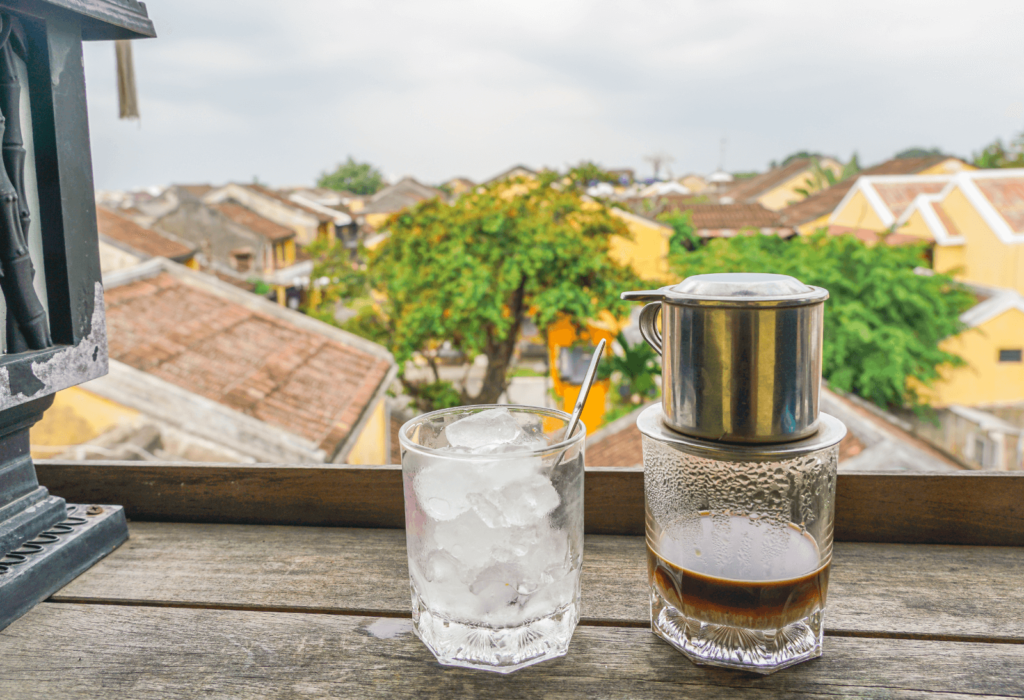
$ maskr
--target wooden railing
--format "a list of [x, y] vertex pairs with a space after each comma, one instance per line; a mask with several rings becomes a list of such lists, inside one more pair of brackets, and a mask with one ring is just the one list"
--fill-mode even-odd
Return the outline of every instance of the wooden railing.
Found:
[[[123, 462], [38, 460], [36, 466], [40, 483], [70, 502], [123, 504], [128, 518], [141, 521], [404, 528], [403, 484], [400, 466], [378, 466]], [[975, 472], [930, 474], [839, 473], [837, 488], [835, 539], [839, 541], [1024, 546], [1024, 473]], [[585, 527], [588, 534], [642, 535], [644, 531], [643, 473], [641, 468], [587, 467], [585, 485]]]

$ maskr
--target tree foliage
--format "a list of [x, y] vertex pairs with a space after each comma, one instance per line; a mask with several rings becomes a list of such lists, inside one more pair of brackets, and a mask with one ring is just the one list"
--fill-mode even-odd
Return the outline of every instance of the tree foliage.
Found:
[[1020, 133], [1008, 146], [1003, 144], [1002, 140], [998, 139], [984, 148], [980, 153], [976, 153], [973, 157], [974, 165], [982, 169], [1001, 168], [1017, 168], [1024, 167], [1024, 133]]
[[598, 164], [591, 161], [583, 161], [569, 169], [567, 175], [572, 185], [582, 190], [601, 182], [606, 182], [616, 184], [619, 182], [619, 176], [604, 169]]
[[[604, 309], [621, 315], [629, 310], [618, 294], [640, 283], [632, 272], [608, 258], [609, 240], [612, 235], [630, 236], [624, 224], [599, 204], [585, 200], [575, 189], [560, 186], [554, 173], [545, 173], [537, 180], [518, 180], [494, 184], [482, 192], [468, 193], [452, 204], [428, 200], [393, 216], [388, 222], [389, 238], [370, 254], [368, 265], [369, 283], [382, 299], [379, 318], [389, 348], [401, 366], [418, 352], [434, 366], [435, 385], [440, 379], [430, 351], [446, 341], [471, 360], [483, 352], [489, 360], [481, 391], [474, 396], [462, 390], [462, 403], [495, 403], [507, 385], [507, 375], [522, 322], [529, 316], [542, 330], [563, 315], [580, 327]], [[414, 395], [421, 388], [407, 383]]]
[[819, 158], [815, 156], [811, 158], [811, 167], [803, 188], [794, 188], [794, 191], [806, 198], [812, 194], [829, 188], [841, 181], [853, 176], [860, 171], [858, 156], [855, 152], [838, 175], [829, 168], [823, 167]]
[[942, 150], [936, 147], [928, 149], [921, 147], [912, 147], [899, 152], [894, 155], [894, 159], [902, 159], [926, 157], [937, 156], [941, 156], [945, 155]]
[[662, 375], [658, 354], [645, 342], [630, 344], [624, 334], [620, 332], [617, 337], [617, 341], [623, 352], [622, 356], [614, 355], [607, 361], [599, 365], [598, 376], [602, 379], [606, 379], [616, 372], [620, 372], [622, 385], [626, 387], [628, 396], [636, 398], [631, 402], [636, 403], [649, 396], [654, 395], [657, 389], [654, 377]]
[[342, 191], [346, 191], [360, 195], [371, 195], [380, 190], [384, 185], [383, 176], [379, 170], [371, 164], [356, 162], [350, 155], [345, 163], [339, 164], [333, 172], [321, 174], [317, 184], [319, 187]]
[[937, 379], [940, 366], [963, 364], [960, 358], [938, 348], [939, 341], [962, 330], [958, 315], [975, 303], [974, 297], [949, 277], [941, 274], [918, 274], [914, 269], [922, 263], [923, 246], [888, 246], [883, 243], [870, 247], [851, 236], [831, 236], [821, 231], [812, 236], [785, 241], [774, 236], [755, 235], [715, 240], [694, 252], [673, 256], [673, 269], [682, 276], [716, 272], [767, 272], [791, 275], [806, 283], [827, 289], [831, 295], [826, 304], [823, 373], [826, 380], [837, 389], [856, 394], [886, 408], [908, 406], [920, 409], [923, 402], [916, 389], [917, 383], [927, 386]]
[[702, 242], [697, 233], [692, 219], [693, 215], [691, 210], [667, 210], [657, 216], [657, 220], [667, 224], [673, 228], [673, 233], [670, 239], [669, 253], [671, 257], [697, 248]]

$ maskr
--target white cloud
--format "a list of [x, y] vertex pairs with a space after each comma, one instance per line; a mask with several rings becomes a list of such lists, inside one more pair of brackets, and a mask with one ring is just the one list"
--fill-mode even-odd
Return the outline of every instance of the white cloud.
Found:
[[112, 47], [91, 45], [86, 52], [97, 185], [107, 188], [165, 182], [259, 178], [274, 183], [308, 181], [349, 154], [377, 163], [388, 172], [413, 174], [430, 183], [458, 174], [482, 179], [516, 162], [557, 166], [591, 157], [610, 167], [628, 165], [647, 171], [641, 156], [657, 148], [675, 155], [675, 171], [709, 171], [717, 165], [720, 139], [728, 135], [728, 168], [758, 168], [799, 148], [813, 148], [846, 157], [857, 148], [864, 163], [878, 161], [910, 145], [937, 146], [966, 155], [997, 136], [1007, 137], [1024, 128], [1017, 108], [1024, 90], [1024, 44], [1018, 40], [1024, 5], [1016, 0], [961, 2], [920, 0], [825, 3], [802, 0], [594, 1], [484, 3], [461, 0], [422, 2], [323, 0], [250, 0], [239, 13], [237, 4], [178, 0], [152, 0], [147, 4], [161, 38], [135, 44], [142, 126], [116, 121]]

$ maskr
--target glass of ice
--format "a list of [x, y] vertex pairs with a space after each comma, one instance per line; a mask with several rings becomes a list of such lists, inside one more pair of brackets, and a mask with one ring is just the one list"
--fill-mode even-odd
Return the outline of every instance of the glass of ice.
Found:
[[400, 431], [414, 631], [442, 664], [507, 673], [538, 662], [565, 654], [580, 613], [580, 572], [583, 550], [584, 429], [582, 422], [569, 439], [563, 438], [570, 416], [564, 412], [528, 406], [470, 406], [431, 412], [407, 422]]

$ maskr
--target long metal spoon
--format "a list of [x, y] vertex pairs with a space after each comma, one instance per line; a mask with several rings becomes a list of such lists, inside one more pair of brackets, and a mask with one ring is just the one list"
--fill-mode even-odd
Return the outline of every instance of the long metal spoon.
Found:
[[[602, 339], [596, 349], [583, 381], [574, 409], [564, 435], [565, 440], [571, 437], [579, 422], [583, 409], [596, 376], [597, 368], [606, 345], [606, 340]], [[555, 464], [557, 468], [568, 451], [568, 447], [559, 457]]]

